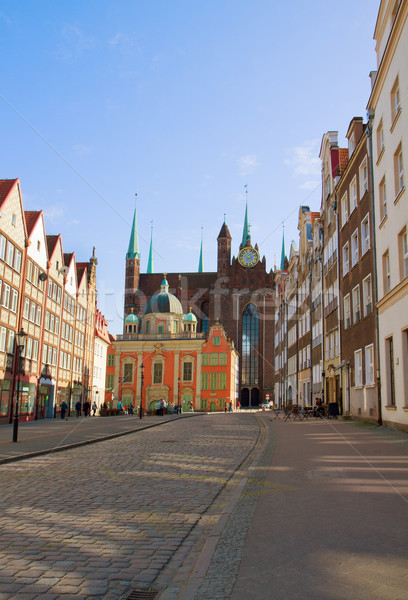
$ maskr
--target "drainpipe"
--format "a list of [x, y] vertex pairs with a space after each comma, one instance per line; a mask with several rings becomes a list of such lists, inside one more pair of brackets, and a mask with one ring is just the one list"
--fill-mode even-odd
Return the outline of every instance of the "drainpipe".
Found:
[[377, 264], [376, 241], [375, 213], [374, 190], [374, 179], [373, 174], [374, 170], [373, 155], [373, 144], [372, 139], [373, 121], [375, 112], [372, 108], [367, 111], [368, 121], [366, 131], [368, 142], [368, 148], [370, 172], [370, 188], [371, 210], [371, 232], [372, 238], [373, 268], [373, 291], [374, 299], [373, 306], [375, 322], [375, 330], [376, 348], [375, 352], [376, 358], [376, 372], [377, 394], [377, 410], [378, 414], [377, 421], [378, 425], [382, 425], [382, 412], [381, 389], [379, 341], [379, 318], [377, 305], [378, 301], [378, 279]]

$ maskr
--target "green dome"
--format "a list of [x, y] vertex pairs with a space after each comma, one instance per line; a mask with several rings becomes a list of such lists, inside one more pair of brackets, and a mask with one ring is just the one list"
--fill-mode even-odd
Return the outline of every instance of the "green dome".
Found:
[[137, 316], [132, 312], [125, 318], [125, 323], [139, 323], [139, 320]]
[[183, 322], [188, 322], [197, 323], [197, 319], [195, 315], [191, 312], [191, 308], [190, 307], [190, 312], [184, 316], [186, 317], [183, 318]]

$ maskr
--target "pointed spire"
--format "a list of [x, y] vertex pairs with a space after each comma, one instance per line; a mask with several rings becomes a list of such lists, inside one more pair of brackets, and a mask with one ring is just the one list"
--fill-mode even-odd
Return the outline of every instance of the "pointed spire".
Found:
[[153, 222], [151, 222], [151, 237], [149, 254], [147, 270], [147, 273], [150, 274], [154, 273], [153, 251]]
[[203, 263], [203, 226], [201, 229], [201, 244], [199, 261], [198, 272], [200, 273], [204, 272]]
[[283, 229], [282, 246], [281, 257], [280, 270], [285, 270], [285, 251], [284, 232], [284, 223], [283, 225]]
[[249, 238], [250, 241], [250, 233], [248, 219], [248, 208], [247, 193], [248, 195], [247, 189], [247, 185], [245, 185], [246, 201], [246, 206], [244, 224], [243, 232], [242, 245], [244, 248], [246, 245]]
[[[129, 244], [128, 251], [126, 255], [126, 259], [136, 259], [134, 258], [140, 259], [139, 246], [138, 241], [137, 218], [136, 209], [136, 205], [135, 207], [134, 216]], [[134, 195], [137, 197], [137, 194]]]

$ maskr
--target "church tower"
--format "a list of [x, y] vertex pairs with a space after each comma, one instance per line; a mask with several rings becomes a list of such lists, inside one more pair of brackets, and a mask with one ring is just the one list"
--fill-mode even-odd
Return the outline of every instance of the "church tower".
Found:
[[131, 312], [131, 308], [135, 307], [135, 297], [139, 287], [140, 265], [140, 257], [138, 239], [137, 222], [136, 207], [135, 209], [131, 233], [128, 250], [126, 257], [125, 284], [124, 315], [125, 318]]
[[217, 239], [218, 245], [218, 256], [217, 269], [218, 277], [227, 277], [229, 273], [229, 270], [231, 262], [231, 241], [232, 239], [227, 225], [225, 219]]

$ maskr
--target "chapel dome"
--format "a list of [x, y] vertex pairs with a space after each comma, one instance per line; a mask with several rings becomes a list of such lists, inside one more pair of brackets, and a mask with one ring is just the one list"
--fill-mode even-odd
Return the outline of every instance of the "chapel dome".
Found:
[[138, 324], [139, 322], [139, 320], [137, 316], [133, 313], [133, 308], [132, 311], [125, 319], [125, 323], [129, 324], [130, 323], [134, 323]]
[[150, 298], [145, 308], [144, 315], [155, 313], [170, 313], [182, 315], [183, 311], [182, 306], [178, 298], [169, 292], [169, 285], [165, 275], [161, 285], [161, 291]]
[[197, 319], [195, 315], [192, 313], [192, 309], [190, 307], [190, 312], [186, 314], [184, 318], [183, 317], [183, 322], [197, 323]]

